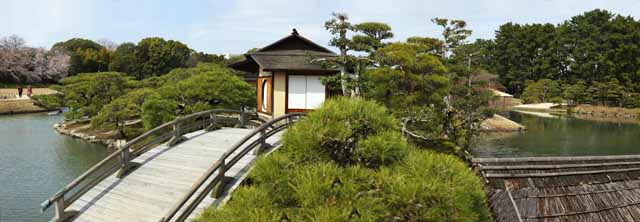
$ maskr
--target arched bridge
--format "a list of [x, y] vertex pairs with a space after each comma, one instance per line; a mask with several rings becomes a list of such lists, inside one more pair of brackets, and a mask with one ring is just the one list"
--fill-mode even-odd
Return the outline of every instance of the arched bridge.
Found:
[[52, 221], [184, 221], [193, 219], [208, 206], [219, 206], [246, 176], [256, 156], [278, 146], [282, 130], [305, 115], [301, 113], [291, 113], [265, 122], [255, 118], [255, 114], [232, 110], [209, 110], [178, 118], [153, 129], [128, 142], [71, 182], [58, 192], [42, 203], [42, 211], [54, 206], [55, 215]]

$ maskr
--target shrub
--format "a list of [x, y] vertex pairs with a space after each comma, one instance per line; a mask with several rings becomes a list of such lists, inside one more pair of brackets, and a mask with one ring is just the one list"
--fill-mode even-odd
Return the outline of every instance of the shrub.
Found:
[[125, 121], [140, 118], [141, 109], [143, 104], [147, 100], [151, 98], [160, 98], [159, 94], [153, 90], [148, 88], [141, 88], [143, 89], [138, 89], [125, 94], [112, 101], [103, 107], [97, 115], [92, 118], [91, 123], [94, 128], [109, 129], [115, 129]]
[[[387, 114], [385, 109], [375, 103], [359, 99], [346, 99], [328, 100], [320, 109], [309, 114], [308, 118], [297, 123], [284, 134], [284, 146], [269, 156], [258, 158], [246, 184], [235, 191], [230, 201], [220, 209], [208, 208], [198, 221], [200, 221], [340, 221], [491, 221], [490, 214], [484, 203], [485, 197], [480, 180], [462, 161], [453, 156], [420, 149], [411, 148], [398, 132], [395, 120]], [[348, 159], [349, 164], [336, 160], [331, 152], [342, 152], [333, 149], [348, 149], [352, 151]]]
[[374, 168], [384, 165], [389, 165], [401, 161], [406, 155], [408, 148], [408, 144], [400, 134], [392, 131], [384, 131], [386, 132], [371, 136], [359, 142], [356, 148], [356, 152], [355, 153], [357, 161], [367, 167]]
[[402, 164], [382, 173], [385, 177], [389, 177], [385, 180], [385, 195], [390, 197], [388, 205], [390, 209], [395, 209], [389, 216], [393, 218], [412, 218], [412, 221], [490, 221], [490, 214], [485, 204], [485, 195], [481, 182], [466, 165], [455, 156], [437, 153], [430, 151], [413, 150]]
[[62, 100], [63, 95], [61, 94], [56, 93], [54, 94], [36, 95], [32, 96], [32, 100], [34, 100], [36, 105], [43, 107], [47, 109], [57, 109], [61, 107], [63, 107], [63, 98]]
[[[158, 90], [163, 97], [175, 101], [180, 104], [184, 104], [183, 114], [187, 114], [210, 109], [219, 108], [226, 108], [237, 109], [244, 105], [253, 104], [255, 99], [255, 91], [249, 84], [240, 78], [231, 70], [225, 67], [219, 67], [207, 69], [201, 68], [184, 69], [184, 73], [180, 72], [176, 72], [175, 76], [172, 74], [167, 77], [186, 78], [172, 83], [172, 78], [167, 79], [167, 82], [161, 87]], [[200, 71], [202, 70], [210, 70], [208, 71]]]
[[[374, 164], [380, 157], [373, 153], [358, 153], [358, 151], [366, 152], [375, 150], [380, 151], [384, 150], [388, 154], [397, 154], [402, 153], [406, 146], [402, 138], [386, 132], [397, 130], [400, 123], [382, 106], [372, 101], [361, 99], [336, 98], [326, 101], [320, 108], [309, 114], [308, 118], [299, 122], [283, 135], [283, 144], [288, 148], [294, 149], [298, 159], [315, 161], [324, 160], [331, 160], [340, 165], [370, 162]], [[380, 135], [387, 136], [383, 138], [377, 138], [376, 140], [387, 140], [393, 145], [399, 144], [401, 146], [372, 147], [374, 143], [366, 143], [358, 150], [358, 144], [370, 136]], [[392, 159], [385, 159], [385, 164], [391, 163]], [[367, 158], [375, 158], [370, 160]]]
[[64, 95], [64, 104], [70, 108], [70, 112], [64, 114], [69, 119], [76, 119], [85, 116], [91, 117], [95, 115], [107, 104], [125, 94], [130, 90], [134, 88], [138, 83], [129, 79], [125, 74], [113, 72], [103, 72], [99, 73], [84, 73], [62, 79], [60, 82], [61, 86], [56, 88]]
[[165, 99], [158, 97], [153, 97], [148, 99], [142, 104], [141, 111], [141, 118], [145, 129], [149, 130], [171, 120], [175, 119], [175, 111], [178, 107], [177, 103], [171, 100]]

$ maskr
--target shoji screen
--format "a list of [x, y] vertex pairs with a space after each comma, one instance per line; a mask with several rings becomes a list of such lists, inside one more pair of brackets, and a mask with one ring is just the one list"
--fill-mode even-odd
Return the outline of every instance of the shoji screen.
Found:
[[289, 74], [288, 89], [288, 109], [314, 109], [320, 106], [325, 99], [325, 87], [320, 80], [321, 76], [290, 75]]

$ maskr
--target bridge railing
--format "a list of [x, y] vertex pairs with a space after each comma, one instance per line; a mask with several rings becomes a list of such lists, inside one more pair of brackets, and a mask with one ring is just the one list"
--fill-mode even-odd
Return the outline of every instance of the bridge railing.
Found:
[[[215, 161], [191, 188], [187, 194], [177, 202], [174, 206], [160, 221], [164, 222], [173, 221], [185, 221], [207, 195], [211, 195], [212, 190], [217, 187], [215, 194], [216, 198], [220, 197], [231, 178], [226, 176], [226, 172], [245, 156], [253, 150], [260, 153], [269, 148], [270, 144], [267, 144], [266, 140], [277, 133], [283, 130], [305, 115], [304, 113], [290, 113], [285, 115], [275, 118], [263, 124], [244, 137], [231, 148], [222, 155], [219, 160]], [[200, 194], [197, 190], [201, 190]]]
[[55, 208], [55, 215], [54, 220], [61, 221], [73, 216], [76, 212], [68, 212], [64, 210], [87, 192], [93, 187], [113, 173], [117, 171], [117, 177], [122, 178], [138, 166], [130, 160], [143, 154], [154, 147], [168, 141], [168, 145], [172, 146], [186, 139], [183, 135], [200, 129], [213, 130], [221, 126], [226, 125], [245, 126], [251, 123], [249, 118], [256, 117], [255, 113], [238, 110], [224, 109], [214, 109], [179, 117], [172, 121], [163, 124], [129, 141], [125, 144], [76, 178], [57, 193], [50, 197], [41, 204], [41, 210], [44, 211], [54, 204]]

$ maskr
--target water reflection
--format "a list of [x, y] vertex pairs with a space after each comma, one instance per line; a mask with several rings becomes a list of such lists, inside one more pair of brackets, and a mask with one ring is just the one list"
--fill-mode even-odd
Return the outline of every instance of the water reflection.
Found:
[[106, 156], [109, 152], [104, 146], [90, 143], [57, 134], [51, 126], [61, 120], [62, 116], [51, 116], [44, 114], [27, 114], [29, 115], [0, 116], [0, 188], [0, 221], [45, 221], [50, 219], [52, 215], [51, 209], [43, 215], [39, 210], [39, 204], [48, 197], [56, 192], [77, 176]]
[[506, 115], [511, 119], [526, 126], [528, 131], [519, 133], [484, 134], [474, 150], [475, 156], [488, 157], [542, 156], [573, 156], [596, 155], [611, 155], [640, 154], [640, 124], [601, 122], [577, 119], [572, 117], [548, 118], [526, 113], [511, 112]]

